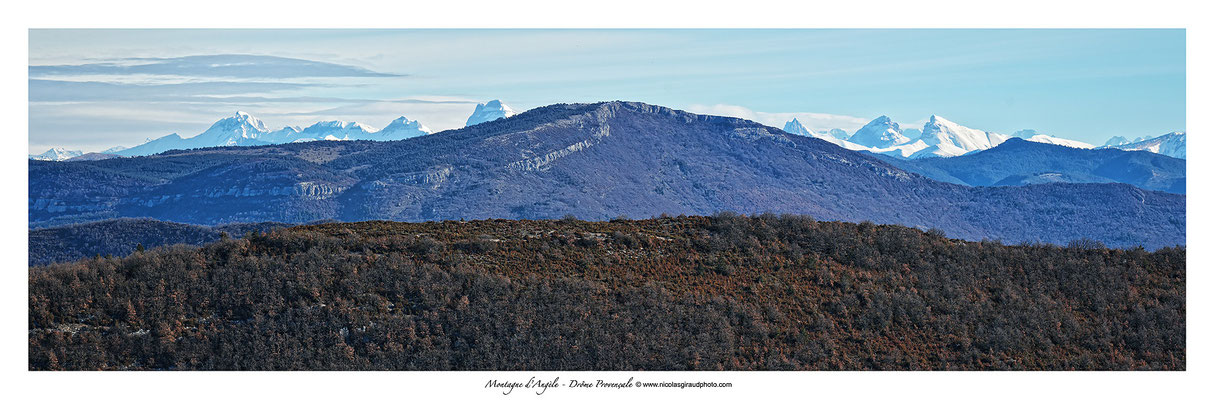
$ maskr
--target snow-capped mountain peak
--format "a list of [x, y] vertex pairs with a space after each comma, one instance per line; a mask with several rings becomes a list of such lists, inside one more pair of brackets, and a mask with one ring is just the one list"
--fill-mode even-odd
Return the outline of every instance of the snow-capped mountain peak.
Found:
[[67, 150], [61, 147], [54, 147], [40, 154], [34, 155], [30, 155], [28, 159], [46, 161], [62, 161], [83, 155], [83, 151]]
[[1009, 136], [966, 127], [934, 114], [929, 119], [922, 130], [921, 141], [930, 146], [940, 146], [945, 153], [953, 155], [962, 155], [960, 154], [951, 154], [960, 150], [964, 153], [994, 147], [1006, 140]]
[[[301, 139], [318, 140], [368, 140], [372, 139], [371, 135], [379, 130], [360, 123], [335, 120], [329, 121], [321, 121], [303, 129], [300, 134]], [[300, 141], [299, 138], [293, 141]]]
[[265, 132], [269, 130], [264, 123], [264, 122], [248, 113], [243, 111], [237, 111], [233, 117], [227, 118], [216, 123], [215, 125], [224, 124], [235, 127], [243, 128], [247, 131]]
[[233, 116], [222, 119], [214, 123], [204, 132], [191, 139], [204, 147], [243, 145], [249, 145], [253, 142], [258, 142], [260, 137], [270, 131], [261, 120], [243, 111], [237, 111]]
[[795, 118], [785, 123], [783, 130], [788, 133], [797, 135], [806, 136], [810, 136], [811, 132], [807, 129]]
[[402, 117], [392, 122], [382, 131], [361, 123], [337, 120], [319, 121], [305, 128], [290, 126], [271, 131], [264, 122], [246, 112], [238, 111], [233, 114], [214, 123], [205, 132], [187, 139], [175, 134], [170, 134], [131, 148], [115, 150], [115, 154], [126, 156], [138, 156], [155, 154], [170, 150], [226, 146], [249, 146], [303, 142], [319, 140], [397, 140], [431, 133], [431, 130], [417, 121]]
[[911, 141], [902, 134], [899, 125], [883, 114], [882, 116], [876, 118], [861, 128], [848, 139], [851, 142], [864, 146], [876, 148], [883, 148], [900, 145]]
[[385, 128], [379, 130], [379, 140], [399, 140], [430, 134], [434, 132], [419, 121], [410, 119], [404, 116], [402, 116], [390, 122]]
[[235, 118], [242, 121], [247, 121], [260, 126], [264, 128], [264, 125], [261, 120], [244, 111], [237, 110], [234, 117]]
[[[425, 128], [418, 120], [412, 120], [405, 116], [401, 116], [391, 121], [389, 125], [385, 127], [385, 129], [392, 128], [396, 129], [398, 127], [421, 127]], [[430, 128], [426, 128], [427, 132], [431, 132]]]
[[[848, 149], [856, 151], [871, 150], [870, 148], [850, 142], [834, 135], [838, 129], [826, 132], [817, 132], [810, 130], [802, 125], [795, 117], [786, 123], [783, 130], [788, 133], [801, 136], [805, 136], [817, 138]], [[843, 136], [847, 137], [845, 132]]]
[[306, 131], [310, 129], [314, 130], [319, 129], [359, 129], [369, 131], [375, 131], [375, 129], [363, 124], [352, 122], [345, 122], [345, 120], [321, 120], [323, 121], [307, 126], [308, 127], [303, 129]]
[[470, 126], [503, 118], [507, 118], [516, 114], [514, 110], [500, 101], [495, 99], [485, 103], [478, 104], [475, 109], [466, 122], [466, 126]]
[[[969, 128], [935, 114], [930, 116], [916, 140], [906, 139], [896, 125], [887, 118], [880, 117], [864, 127], [854, 137], [866, 138], [876, 136], [896, 139], [887, 141], [893, 144], [873, 146], [876, 153], [905, 158], [942, 157], [953, 157], [994, 147], [1007, 140], [1010, 136]], [[898, 137], [893, 135], [899, 133]]]

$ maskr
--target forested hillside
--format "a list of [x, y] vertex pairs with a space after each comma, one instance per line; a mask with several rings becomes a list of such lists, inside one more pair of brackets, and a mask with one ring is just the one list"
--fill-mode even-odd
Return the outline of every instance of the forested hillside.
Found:
[[1185, 248], [1108, 250], [1094, 241], [1077, 241], [1066, 247], [961, 241], [907, 227], [818, 221], [805, 217], [763, 215], [752, 217], [726, 215], [587, 222], [572, 219], [545, 221], [502, 220], [412, 223], [372, 222], [302, 226], [195, 247], [177, 246], [139, 251], [125, 258], [101, 257], [29, 270], [29, 369], [80, 370], [498, 370], [855, 370], [1068, 370], [1182, 370], [1186, 368]]
[[117, 219], [97, 222], [29, 230], [29, 265], [33, 266], [59, 262], [73, 261], [92, 256], [126, 256], [141, 247], [148, 248], [175, 244], [200, 245], [216, 241], [224, 235], [239, 237], [249, 232], [264, 232], [289, 226], [283, 223], [237, 223], [213, 227], [193, 225], [147, 219]]

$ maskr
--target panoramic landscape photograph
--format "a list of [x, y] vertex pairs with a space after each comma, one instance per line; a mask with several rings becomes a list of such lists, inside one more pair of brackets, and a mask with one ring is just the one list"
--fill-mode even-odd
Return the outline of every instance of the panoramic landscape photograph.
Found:
[[[30, 371], [1187, 371], [1186, 29], [30, 29], [28, 33], [28, 360]], [[541, 374], [535, 381], [498, 378], [468, 383], [496, 396], [577, 389], [582, 378]], [[729, 374], [680, 378], [659, 386], [731, 389]], [[646, 387], [627, 375], [628, 383], [589, 379], [586, 387]]]

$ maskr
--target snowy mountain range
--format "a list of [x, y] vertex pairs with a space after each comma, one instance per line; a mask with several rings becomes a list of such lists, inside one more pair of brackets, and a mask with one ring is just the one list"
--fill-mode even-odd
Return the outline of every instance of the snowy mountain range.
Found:
[[821, 138], [830, 141], [834, 143], [839, 140], [844, 140], [851, 136], [847, 131], [837, 128], [815, 131], [805, 127], [801, 122], [794, 118], [786, 123], [783, 130], [790, 133], [805, 136], [811, 136]]
[[[431, 134], [432, 130], [418, 121], [402, 116], [392, 121], [380, 130], [360, 123], [334, 120], [318, 122], [307, 127], [288, 126], [272, 131], [263, 121], [243, 111], [237, 111], [234, 115], [217, 121], [205, 131], [192, 137], [186, 138], [174, 133], [131, 147], [118, 146], [95, 153], [84, 154], [78, 151], [55, 148], [41, 154], [30, 155], [29, 159], [49, 161], [64, 161], [83, 156], [82, 160], [92, 160], [108, 158], [112, 156], [143, 156], [174, 150], [230, 146], [254, 146], [328, 140], [361, 140], [384, 141], [401, 140]], [[497, 99], [477, 105], [467, 122], [468, 126], [516, 115], [515, 111]]]
[[[850, 150], [863, 151], [905, 159], [915, 159], [935, 157], [955, 157], [993, 148], [1014, 137], [1029, 141], [1082, 149], [1091, 149], [1099, 147], [1088, 143], [1043, 134], [1031, 129], [1020, 130], [1009, 135], [969, 128], [936, 115], [932, 115], [922, 129], [903, 128], [886, 116], [880, 116], [845, 138], [806, 129], [795, 118], [786, 123], [784, 130], [789, 133], [822, 139]], [[1110, 139], [1102, 148], [1113, 148], [1125, 150], [1142, 150], [1177, 158], [1185, 159], [1185, 132], [1175, 132], [1157, 137], [1144, 137], [1133, 139], [1117, 136]]]
[[122, 156], [139, 156], [155, 154], [170, 150], [230, 146], [250, 146], [304, 142], [320, 140], [397, 140], [429, 134], [433, 132], [417, 121], [402, 117], [398, 118], [382, 129], [376, 129], [357, 122], [336, 121], [321, 121], [305, 128], [290, 126], [271, 131], [263, 121], [245, 112], [239, 111], [232, 116], [219, 120], [201, 134], [186, 139], [176, 134], [171, 134], [127, 149], [119, 150], [113, 153]]
[[900, 127], [888, 117], [883, 115], [875, 119], [861, 128], [847, 140], [854, 143], [873, 148], [887, 148], [905, 144], [911, 142], [910, 139], [902, 135]]
[[806, 136], [813, 136], [812, 132], [806, 128], [795, 118], [785, 123], [783, 130], [789, 133], [797, 135]]
[[899, 156], [905, 158], [946, 157], [958, 156], [972, 152], [993, 148], [1006, 140], [1011, 136], [966, 127], [948, 120], [936, 115], [932, 115], [924, 126], [920, 138], [910, 143], [883, 148], [878, 148], [877, 153]]
[[785, 124], [783, 131], [797, 135], [814, 137], [847, 149], [857, 151], [865, 151], [870, 149], [870, 148], [846, 140], [846, 133], [836, 128], [826, 132], [818, 132], [807, 129], [795, 118]]
[[514, 110], [503, 104], [498, 100], [493, 100], [486, 103], [478, 104], [474, 112], [467, 120], [465, 126], [470, 126], [499, 119], [510, 117], [516, 114]]
[[1116, 146], [1129, 144], [1142, 141], [1148, 140], [1154, 138], [1150, 136], [1143, 136], [1135, 138], [1129, 139], [1123, 136], [1113, 136], [1105, 142], [1105, 144], [1101, 147], [1112, 147]]
[[29, 159], [33, 160], [50, 161], [62, 161], [83, 155], [82, 151], [69, 150], [59, 147], [52, 148], [43, 153], [35, 155], [30, 155]]
[[1186, 132], [1172, 132], [1167, 134], [1152, 138], [1148, 137], [1137, 138], [1133, 141], [1128, 140], [1124, 137], [1116, 136], [1107, 141], [1106, 148], [1114, 148], [1123, 150], [1138, 151], [1147, 151], [1176, 158], [1186, 159]]
[[[932, 115], [922, 129], [902, 128], [888, 117], [883, 115], [871, 121], [846, 139], [837, 139], [833, 140], [813, 135], [851, 150], [864, 151], [907, 159], [931, 157], [952, 157], [995, 147], [1012, 136], [983, 131], [963, 126], [936, 115]], [[1038, 135], [1026, 140], [1059, 144], [1075, 142], [1070, 144], [1074, 147], [1094, 147], [1090, 145], [1044, 135]], [[787, 129], [789, 133], [801, 134]]]

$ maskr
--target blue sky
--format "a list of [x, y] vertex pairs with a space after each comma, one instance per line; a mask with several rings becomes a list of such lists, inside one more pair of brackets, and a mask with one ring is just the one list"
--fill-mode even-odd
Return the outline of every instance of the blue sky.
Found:
[[851, 132], [878, 115], [887, 115], [905, 127], [919, 127], [933, 113], [974, 128], [1009, 134], [1023, 128], [1100, 145], [1112, 135], [1133, 137], [1185, 130], [1185, 31], [1179, 30], [373, 30], [30, 30], [30, 153], [41, 152], [52, 146], [95, 151], [118, 145], [132, 146], [173, 132], [189, 137], [238, 110], [250, 112], [274, 128], [337, 119], [382, 126], [402, 114], [438, 130], [460, 128], [477, 103], [497, 98], [518, 110], [559, 102], [589, 102], [620, 99], [647, 102], [697, 112], [740, 116], [778, 127], [794, 116], [816, 131], [839, 127]]

